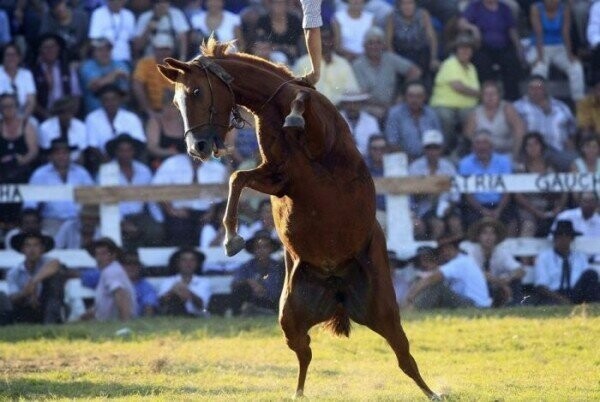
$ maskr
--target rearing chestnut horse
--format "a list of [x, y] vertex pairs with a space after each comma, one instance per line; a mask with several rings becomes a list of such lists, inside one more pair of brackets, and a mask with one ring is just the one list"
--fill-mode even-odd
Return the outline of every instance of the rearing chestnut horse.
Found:
[[158, 69], [175, 87], [174, 101], [183, 116], [187, 149], [190, 155], [204, 160], [224, 154], [224, 138], [229, 129], [241, 121], [238, 105], [244, 106], [255, 115], [262, 163], [256, 169], [234, 172], [230, 177], [228, 202], [223, 222], [226, 230], [225, 248], [229, 256], [243, 249], [244, 241], [237, 233], [237, 208], [242, 189], [248, 187], [270, 195], [276, 228], [285, 249], [286, 277], [280, 300], [279, 320], [289, 347], [296, 353], [299, 363], [296, 397], [302, 396], [308, 367], [312, 356], [308, 331], [313, 325], [324, 322], [335, 334], [349, 336], [351, 320], [368, 327], [385, 338], [395, 352], [400, 368], [431, 398], [437, 398], [421, 377], [416, 363], [409, 351], [409, 344], [401, 325], [388, 263], [385, 237], [375, 217], [375, 188], [368, 170], [352, 139], [348, 126], [331, 102], [318, 92], [296, 80], [287, 69], [247, 54], [228, 54], [229, 44], [221, 44], [211, 39], [202, 48], [202, 55], [187, 63], [168, 58]]

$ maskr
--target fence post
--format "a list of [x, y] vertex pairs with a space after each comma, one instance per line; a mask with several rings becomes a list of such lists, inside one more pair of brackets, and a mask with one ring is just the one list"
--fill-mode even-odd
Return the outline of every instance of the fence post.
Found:
[[[386, 227], [388, 248], [396, 251], [414, 243], [413, 226], [409, 202], [409, 196], [405, 195], [392, 195], [388, 194], [386, 197], [386, 218], [387, 222]], [[392, 153], [384, 156], [384, 177], [408, 176], [408, 161], [406, 153]]]
[[[114, 204], [100, 204], [100, 212], [101, 234], [114, 240], [118, 245], [122, 245], [120, 221], [121, 221], [120, 211], [118, 203]], [[106, 186], [119, 185], [119, 168], [117, 163], [115, 161], [101, 165], [98, 176], [100, 186]]]

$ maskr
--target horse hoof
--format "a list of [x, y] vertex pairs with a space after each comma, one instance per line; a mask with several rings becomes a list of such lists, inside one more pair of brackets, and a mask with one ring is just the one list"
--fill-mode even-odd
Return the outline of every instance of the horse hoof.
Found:
[[241, 236], [237, 235], [236, 235], [230, 239], [226, 240], [224, 244], [226, 255], [230, 257], [237, 254], [238, 253], [243, 249], [245, 245], [245, 241]]
[[286, 117], [283, 127], [284, 128], [293, 128], [304, 129], [305, 127], [305, 121], [303, 117], [299, 115], [291, 115], [291, 114]]
[[297, 399], [303, 399], [305, 398], [304, 394], [302, 390], [299, 390], [295, 392], [295, 393], [292, 397], [292, 399], [296, 400]]

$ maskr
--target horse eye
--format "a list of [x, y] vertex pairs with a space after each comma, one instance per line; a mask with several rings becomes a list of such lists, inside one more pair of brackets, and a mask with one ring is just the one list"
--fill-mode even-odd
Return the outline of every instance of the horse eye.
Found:
[[195, 96], [199, 96], [201, 92], [199, 88], [197, 88], [193, 90], [192, 94]]

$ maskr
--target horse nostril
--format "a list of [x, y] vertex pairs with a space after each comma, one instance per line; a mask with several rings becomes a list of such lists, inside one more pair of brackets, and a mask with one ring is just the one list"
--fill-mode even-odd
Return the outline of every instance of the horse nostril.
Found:
[[201, 153], [205, 152], [205, 149], [207, 145], [207, 142], [205, 141], [197, 141], [195, 144], [194, 149], [195, 147], [196, 152]]

